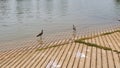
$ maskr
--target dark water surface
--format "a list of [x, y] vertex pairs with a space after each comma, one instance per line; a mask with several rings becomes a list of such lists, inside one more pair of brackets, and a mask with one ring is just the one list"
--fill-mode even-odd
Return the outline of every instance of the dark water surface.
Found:
[[59, 32], [68, 31], [70, 31], [72, 27], [73, 23], [74, 24], [79, 28], [90, 27], [95, 27], [102, 26], [110, 24], [118, 23], [117, 20], [120, 19], [120, 0], [0, 0], [0, 42], [5, 41], [20, 39], [31, 37], [36, 37], [34, 36], [42, 30], [40, 29], [44, 29], [44, 32], [47, 34], [51, 34]]

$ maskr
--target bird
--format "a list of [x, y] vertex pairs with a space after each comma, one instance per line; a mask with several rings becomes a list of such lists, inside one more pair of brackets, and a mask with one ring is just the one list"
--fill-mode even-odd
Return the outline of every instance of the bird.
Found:
[[76, 28], [73, 24], [73, 31], [76, 31]]
[[41, 33], [40, 33], [35, 37], [41, 37], [43, 34], [43, 30], [42, 28]]
[[72, 40], [75, 40], [76, 34], [76, 28], [74, 24], [73, 25], [73, 31], [72, 38], [73, 36]]

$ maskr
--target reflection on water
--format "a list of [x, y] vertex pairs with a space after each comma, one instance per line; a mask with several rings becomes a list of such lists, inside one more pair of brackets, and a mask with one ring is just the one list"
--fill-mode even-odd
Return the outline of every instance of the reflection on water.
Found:
[[0, 41], [9, 40], [14, 40], [23, 38], [34, 37], [34, 35], [35, 35], [40, 32], [41, 28], [45, 30], [45, 34], [50, 34], [58, 32], [69, 31], [71, 31], [71, 27], [73, 24], [77, 25], [78, 29], [81, 28], [86, 27], [100, 26], [111, 23], [115, 23], [118, 18], [119, 20], [120, 16], [120, 0], [0, 0]]
[[39, 44], [43, 44], [44, 42], [42, 38], [38, 38], [40, 39], [37, 39], [37, 41]]
[[52, 19], [53, 15], [52, 17], [53, 12], [52, 14], [53, 10], [53, 0], [46, 0], [45, 3], [45, 13], [47, 17], [46, 16], [46, 21], [49, 23], [51, 23], [53, 18]]
[[120, 0], [116, 0], [116, 3], [120, 3]]
[[73, 31], [72, 36], [72, 40], [76, 40], [75, 39], [77, 35], [77, 31]]

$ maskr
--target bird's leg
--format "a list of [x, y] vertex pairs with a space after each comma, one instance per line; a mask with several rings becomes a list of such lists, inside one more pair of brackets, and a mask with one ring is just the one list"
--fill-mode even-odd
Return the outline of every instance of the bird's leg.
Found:
[[72, 40], [75, 40], [76, 35], [76, 31], [73, 31], [73, 36], [72, 34], [73, 38]]
[[40, 43], [43, 43], [42, 36], [40, 36]]

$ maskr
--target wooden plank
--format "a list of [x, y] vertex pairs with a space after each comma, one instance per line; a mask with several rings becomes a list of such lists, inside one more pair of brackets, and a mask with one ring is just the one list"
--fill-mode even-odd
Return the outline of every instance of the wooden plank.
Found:
[[66, 56], [64, 61], [62, 65], [62, 67], [67, 67], [67, 64], [72, 53], [73, 47], [74, 49], [73, 43], [72, 43], [68, 46], [71, 46], [69, 50], [68, 51], [67, 56]]

